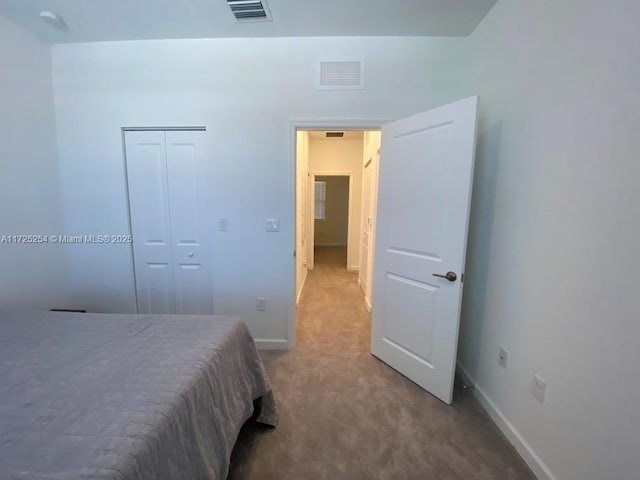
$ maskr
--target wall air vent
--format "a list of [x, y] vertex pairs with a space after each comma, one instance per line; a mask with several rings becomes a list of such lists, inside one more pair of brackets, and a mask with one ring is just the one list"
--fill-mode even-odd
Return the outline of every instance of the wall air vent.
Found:
[[340, 138], [344, 137], [344, 132], [325, 132], [325, 137], [328, 138]]
[[317, 89], [324, 90], [352, 90], [364, 88], [364, 60], [343, 60], [339, 61], [321, 61], [318, 65], [318, 72], [316, 85]]
[[231, 10], [234, 16], [238, 22], [264, 22], [272, 20], [268, 7], [265, 0], [227, 0], [227, 3]]

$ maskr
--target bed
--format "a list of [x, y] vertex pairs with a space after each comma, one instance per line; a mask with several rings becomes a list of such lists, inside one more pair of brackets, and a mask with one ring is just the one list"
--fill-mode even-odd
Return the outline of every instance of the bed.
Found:
[[0, 480], [45, 480], [116, 479], [125, 480], [226, 479], [231, 452], [243, 423], [253, 415], [258, 422], [276, 426], [277, 416], [273, 394], [261, 360], [246, 325], [238, 319], [220, 316], [90, 314], [0, 309]]

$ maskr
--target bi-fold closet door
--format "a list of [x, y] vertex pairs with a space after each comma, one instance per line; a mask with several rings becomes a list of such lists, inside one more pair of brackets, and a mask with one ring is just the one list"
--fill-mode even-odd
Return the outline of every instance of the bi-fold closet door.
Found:
[[133, 250], [138, 313], [213, 314], [213, 293], [211, 259], [211, 230], [206, 218], [210, 185], [208, 181], [207, 155], [203, 131], [125, 131], [125, 143], [130, 215], [133, 240]]

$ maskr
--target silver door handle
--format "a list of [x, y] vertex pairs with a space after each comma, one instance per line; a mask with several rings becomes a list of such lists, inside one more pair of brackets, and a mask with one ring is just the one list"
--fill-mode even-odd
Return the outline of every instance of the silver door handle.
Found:
[[453, 282], [457, 279], [457, 275], [454, 272], [450, 271], [445, 274], [432, 274], [433, 276], [441, 278], [444, 278], [451, 282]]
[[186, 255], [190, 258], [194, 257], [194, 253], [192, 252], [190, 252]]

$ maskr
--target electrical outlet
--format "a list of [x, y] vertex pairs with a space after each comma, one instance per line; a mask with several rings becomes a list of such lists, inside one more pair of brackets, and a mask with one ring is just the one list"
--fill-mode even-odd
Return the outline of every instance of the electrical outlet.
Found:
[[541, 377], [537, 374], [534, 374], [531, 388], [531, 392], [533, 396], [538, 402], [543, 403], [544, 401], [546, 390], [546, 381]]
[[256, 307], [258, 311], [265, 311], [266, 309], [266, 298], [264, 297], [257, 297]]
[[225, 217], [221, 217], [219, 220], [219, 231], [228, 231], [228, 219]]
[[500, 348], [499, 353], [498, 363], [501, 367], [506, 369], [507, 365], [508, 353], [504, 348]]
[[269, 232], [279, 232], [280, 228], [280, 223], [278, 218], [267, 218], [266, 231]]

